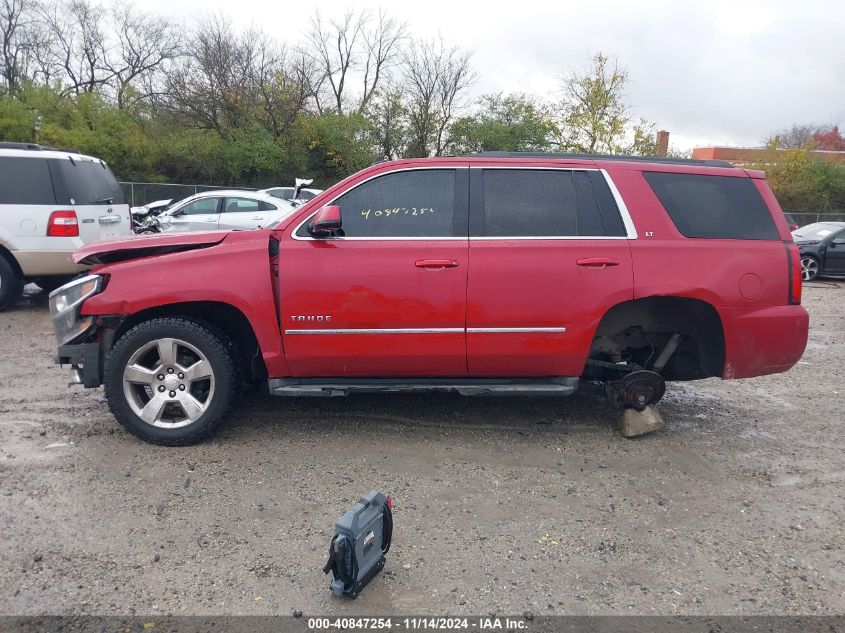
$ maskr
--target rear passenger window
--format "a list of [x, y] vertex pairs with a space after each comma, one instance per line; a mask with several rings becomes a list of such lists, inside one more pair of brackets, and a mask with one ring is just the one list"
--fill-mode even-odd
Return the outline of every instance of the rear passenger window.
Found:
[[227, 198], [225, 203], [224, 212], [255, 212], [276, 210], [276, 207], [266, 202], [258, 200], [242, 198]]
[[655, 172], [644, 172], [644, 177], [661, 202], [677, 228], [685, 237], [702, 238], [779, 240], [780, 236], [769, 211], [751, 178]]
[[624, 225], [606, 183], [599, 172], [578, 170], [506, 169], [485, 169], [483, 173], [484, 203], [484, 235], [491, 237], [625, 237]]
[[56, 205], [56, 200], [47, 160], [42, 158], [12, 157], [0, 157], [0, 204], [37, 205]]
[[[343, 237], [391, 237], [412, 239], [422, 237], [453, 237], [453, 223], [455, 212], [455, 172], [451, 169], [430, 169], [388, 173], [360, 185], [337, 199], [332, 203], [341, 207]], [[298, 229], [297, 236], [308, 236], [307, 223]]]

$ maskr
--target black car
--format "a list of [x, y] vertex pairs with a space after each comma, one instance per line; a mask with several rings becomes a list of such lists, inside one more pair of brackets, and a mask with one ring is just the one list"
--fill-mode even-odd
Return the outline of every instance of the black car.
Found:
[[798, 245], [801, 257], [802, 275], [803, 280], [810, 281], [820, 276], [845, 277], [845, 222], [832, 222], [811, 223], [792, 232], [794, 242]]

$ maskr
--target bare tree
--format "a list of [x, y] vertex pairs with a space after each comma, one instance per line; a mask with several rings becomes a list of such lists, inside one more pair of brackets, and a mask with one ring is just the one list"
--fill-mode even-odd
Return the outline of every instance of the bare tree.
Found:
[[253, 33], [250, 37], [259, 43], [249, 72], [256, 101], [256, 120], [264, 126], [276, 139], [280, 139], [290, 131], [299, 115], [305, 111], [309, 99], [312, 93], [310, 81], [313, 70], [311, 60], [301, 51], [292, 51], [282, 45], [276, 45], [264, 34]]
[[166, 94], [161, 101], [163, 105], [196, 127], [214, 130], [223, 135], [234, 129], [253, 123], [259, 123], [277, 139], [286, 134], [304, 109], [311, 93], [309, 60], [303, 55], [278, 45], [263, 32], [254, 27], [238, 35], [228, 18], [215, 16], [203, 21], [187, 44], [184, 55], [168, 77]]
[[797, 149], [816, 142], [815, 135], [821, 130], [820, 126], [812, 124], [795, 124], [780, 132], [768, 140], [767, 144], [774, 143], [777, 148], [784, 149]]
[[[335, 111], [342, 113], [347, 106], [352, 105], [356, 111], [362, 111], [366, 107], [391, 65], [396, 61], [405, 33], [405, 25], [396, 21], [381, 10], [374, 18], [368, 10], [358, 12], [349, 10], [340, 20], [324, 21], [318, 12], [314, 14], [309, 40], [317, 74], [313, 82], [315, 89], [314, 95], [318, 111], [323, 112], [325, 99], [330, 100]], [[355, 73], [361, 74], [362, 88], [360, 95], [350, 96], [352, 78]]]
[[156, 82], [152, 76], [177, 57], [180, 51], [179, 43], [181, 39], [176, 29], [164, 18], [152, 16], [139, 11], [134, 5], [128, 2], [121, 2], [112, 6], [111, 17], [115, 40], [115, 44], [108, 52], [104, 61], [104, 66], [111, 76], [114, 86], [118, 108], [127, 106], [131, 98], [142, 99], [148, 98], [155, 90]]
[[447, 47], [441, 39], [435, 41], [425, 42], [409, 49], [405, 58], [405, 91], [408, 99], [409, 139], [406, 151], [409, 156], [443, 155], [449, 143], [446, 132], [457, 110], [464, 105], [463, 98], [468, 88], [474, 83], [476, 76], [470, 65], [470, 53], [457, 47]]
[[390, 17], [380, 8], [376, 17], [374, 25], [370, 20], [366, 25], [364, 31], [364, 40], [366, 48], [363, 65], [363, 88], [358, 110], [362, 111], [366, 108], [379, 86], [385, 75], [398, 58], [403, 41], [406, 36], [406, 26]]
[[31, 35], [31, 28], [33, 24], [34, 4], [32, 0], [0, 0], [0, 77], [5, 85], [8, 92], [13, 95], [19, 90], [21, 81], [26, 78], [32, 40]]
[[67, 86], [66, 91], [78, 94], [95, 92], [102, 88], [114, 75], [106, 66], [106, 35], [101, 17], [104, 12], [103, 8], [93, 4], [88, 0], [70, 0], [70, 2], [56, 2], [42, 8], [41, 18], [53, 43], [48, 64], [59, 69], [63, 74]]

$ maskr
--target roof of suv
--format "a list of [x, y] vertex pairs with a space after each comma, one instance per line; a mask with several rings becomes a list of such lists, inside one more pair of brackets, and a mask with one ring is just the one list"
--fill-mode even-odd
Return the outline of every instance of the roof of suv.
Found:
[[83, 154], [75, 150], [54, 148], [28, 143], [0, 142], [0, 155], [27, 158], [58, 158], [60, 159], [70, 157], [84, 160], [101, 161], [99, 158]]
[[522, 152], [507, 152], [491, 151], [477, 153], [469, 156], [475, 158], [517, 158], [568, 159], [614, 161], [660, 163], [733, 168], [733, 164], [724, 160], [689, 159], [653, 156], [637, 156], [602, 154], [570, 153]]

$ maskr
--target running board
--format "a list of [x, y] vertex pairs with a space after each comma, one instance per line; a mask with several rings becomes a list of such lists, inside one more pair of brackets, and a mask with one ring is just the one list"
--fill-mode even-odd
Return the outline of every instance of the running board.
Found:
[[505, 379], [420, 378], [390, 379], [304, 378], [269, 379], [268, 383], [270, 394], [278, 396], [297, 396], [324, 397], [345, 396], [351, 393], [398, 392], [427, 392], [436, 391], [455, 392], [465, 396], [488, 395], [513, 395], [568, 396], [577, 390], [579, 382], [577, 377], [554, 377], [550, 378], [528, 379], [521, 378]]

